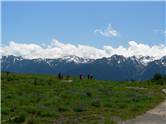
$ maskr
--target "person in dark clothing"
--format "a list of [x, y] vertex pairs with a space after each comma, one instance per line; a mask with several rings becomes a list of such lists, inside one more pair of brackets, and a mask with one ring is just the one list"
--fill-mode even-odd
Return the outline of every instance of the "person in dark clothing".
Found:
[[7, 71], [6, 73], [8, 77], [9, 73], [9, 72]]
[[90, 78], [90, 74], [89, 73], [87, 77], [89, 81]]
[[58, 73], [58, 79], [61, 80], [61, 73]]
[[91, 81], [93, 79], [93, 75], [91, 73], [90, 77]]
[[81, 73], [80, 75], [80, 80], [84, 79], [83, 78], [83, 75]]

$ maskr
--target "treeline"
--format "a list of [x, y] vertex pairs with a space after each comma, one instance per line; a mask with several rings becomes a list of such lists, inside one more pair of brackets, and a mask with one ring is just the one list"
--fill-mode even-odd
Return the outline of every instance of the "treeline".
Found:
[[161, 75], [160, 73], [156, 73], [151, 80], [152, 82], [157, 84], [162, 85], [166, 84], [166, 75]]

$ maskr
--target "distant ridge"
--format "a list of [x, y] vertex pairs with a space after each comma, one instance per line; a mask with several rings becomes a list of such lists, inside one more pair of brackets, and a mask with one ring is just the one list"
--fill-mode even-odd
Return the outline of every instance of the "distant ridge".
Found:
[[144, 80], [149, 79], [156, 73], [166, 74], [166, 56], [163, 56], [163, 57], [159, 59], [155, 59], [154, 57], [146, 56], [141, 56], [137, 57], [135, 56], [129, 57], [125, 57], [121, 55], [114, 55], [110, 57], [106, 58], [106, 57], [98, 59], [93, 59], [83, 58], [76, 56], [64, 56], [63, 58], [49, 59], [44, 59], [40, 58], [36, 59], [28, 59], [16, 56], [10, 55], [8, 56], [2, 56], [1, 59], [1, 71], [8, 71], [22, 73], [31, 73], [52, 74], [56, 74], [59, 72], [61, 72], [65, 74], [75, 75], [79, 75], [81, 73], [85, 74], [92, 73], [96, 79], [109, 80], [123, 81], [126, 80]]

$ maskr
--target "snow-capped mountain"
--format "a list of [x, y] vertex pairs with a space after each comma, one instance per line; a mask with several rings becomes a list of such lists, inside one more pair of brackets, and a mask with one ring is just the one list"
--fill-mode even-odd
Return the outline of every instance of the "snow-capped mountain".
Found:
[[40, 59], [42, 58], [34, 59], [28, 59], [11, 55], [12, 56], [2, 56], [1, 59], [1, 70], [4, 71], [8, 71], [22, 73], [35, 73], [52, 74], [56, 74], [59, 72], [61, 72], [65, 74], [75, 75], [79, 75], [81, 73], [85, 74], [92, 73], [97, 79], [114, 80], [140, 80], [147, 79], [151, 78], [154, 74], [158, 72], [159, 73], [166, 74], [166, 56], [161, 57], [163, 58], [158, 59], [148, 56], [137, 56], [125, 57], [121, 55], [114, 55], [110, 57], [106, 58], [94, 59], [83, 58], [76, 56], [64, 56], [63, 58], [49, 59]]
[[89, 63], [93, 61], [93, 59], [86, 58], [82, 58], [77, 56], [72, 55], [74, 56], [65, 56], [61, 58], [60, 59], [70, 63], [71, 62], [73, 62], [77, 64], [84, 63]]
[[142, 64], [147, 65], [148, 63], [153, 61], [157, 59], [155, 57], [145, 56], [139, 56], [138, 58], [137, 56], [138, 62], [139, 60]]

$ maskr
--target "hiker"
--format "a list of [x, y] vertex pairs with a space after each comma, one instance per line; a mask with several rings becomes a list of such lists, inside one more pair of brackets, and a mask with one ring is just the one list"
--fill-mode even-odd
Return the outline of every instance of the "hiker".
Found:
[[93, 75], [91, 73], [90, 77], [91, 81], [93, 79]]
[[89, 81], [90, 78], [90, 74], [89, 73], [87, 77]]
[[62, 78], [62, 77], [61, 73], [58, 73], [58, 79], [61, 80]]
[[83, 78], [83, 75], [81, 73], [80, 75], [80, 80], [84, 79]]
[[6, 73], [8, 77], [9, 73], [9, 72], [7, 71]]

